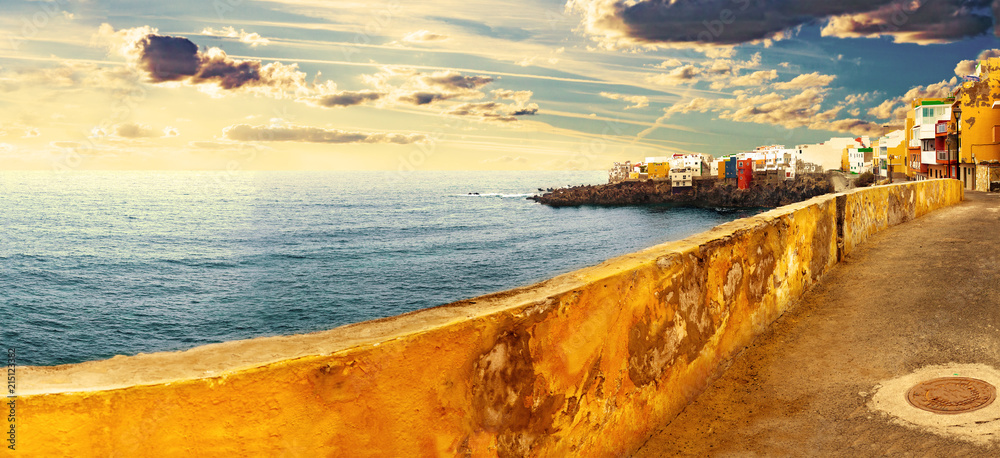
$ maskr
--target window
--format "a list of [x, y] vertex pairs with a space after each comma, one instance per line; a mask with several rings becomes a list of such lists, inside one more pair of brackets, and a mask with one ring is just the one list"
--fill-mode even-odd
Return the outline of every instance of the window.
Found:
[[935, 143], [934, 139], [923, 139], [922, 142], [922, 150], [925, 151], [934, 151], [936, 150]]
[[924, 107], [922, 111], [922, 116], [925, 118], [934, 118], [936, 115], [936, 109], [934, 108]]

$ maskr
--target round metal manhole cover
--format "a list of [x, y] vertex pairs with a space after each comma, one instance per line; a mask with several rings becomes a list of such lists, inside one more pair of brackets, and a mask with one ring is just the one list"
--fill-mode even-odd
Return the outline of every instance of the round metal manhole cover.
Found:
[[923, 382], [911, 388], [907, 393], [907, 399], [911, 405], [920, 409], [941, 414], [958, 414], [974, 411], [988, 406], [993, 403], [996, 397], [996, 387], [982, 380], [964, 377], [946, 377]]

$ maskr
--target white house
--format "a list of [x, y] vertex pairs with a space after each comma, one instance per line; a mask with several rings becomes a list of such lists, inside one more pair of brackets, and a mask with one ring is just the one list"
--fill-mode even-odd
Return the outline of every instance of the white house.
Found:
[[871, 148], [862, 148], [852, 147], [848, 149], [848, 157], [850, 172], [853, 173], [859, 174], [872, 171], [872, 166], [873, 152]]
[[[842, 157], [844, 148], [851, 146], [857, 146], [857, 142], [855, 138], [845, 137], [835, 137], [825, 142], [817, 144], [809, 144], [797, 145], [794, 149], [794, 156], [796, 161], [804, 161], [820, 165], [823, 170], [840, 169], [842, 164]], [[861, 137], [865, 145], [870, 144], [868, 137]]]
[[673, 188], [689, 187], [693, 186], [693, 178], [696, 172], [696, 171], [690, 168], [679, 168], [677, 169], [672, 169], [670, 173], [670, 180]]

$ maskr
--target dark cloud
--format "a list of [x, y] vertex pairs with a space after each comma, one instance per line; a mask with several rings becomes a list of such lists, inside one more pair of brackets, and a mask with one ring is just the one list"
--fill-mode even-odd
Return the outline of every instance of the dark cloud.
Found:
[[154, 35], [148, 35], [140, 42], [141, 52], [139, 56], [142, 67], [148, 74], [151, 81], [156, 82], [178, 81], [197, 75], [201, 66], [201, 62], [197, 45], [186, 38]]
[[412, 92], [414, 93], [403, 94], [398, 97], [399, 101], [416, 105], [424, 105], [439, 101], [447, 100], [459, 97], [464, 94], [457, 93], [420, 92], [419, 92]]
[[143, 37], [133, 45], [141, 68], [146, 72], [150, 81], [155, 83], [175, 81], [184, 81], [194, 84], [214, 84], [225, 90], [233, 90], [243, 88], [267, 88], [278, 91], [286, 90], [291, 91], [305, 86], [304, 73], [297, 71], [297, 66], [274, 63], [263, 65], [260, 61], [252, 60], [240, 61], [229, 58], [224, 52], [215, 47], [205, 52], [201, 52], [196, 44], [186, 38], [150, 34]]
[[482, 121], [509, 122], [515, 122], [519, 116], [529, 116], [538, 114], [539, 108], [537, 104], [529, 102], [533, 94], [531, 91], [516, 91], [500, 89], [491, 92], [496, 100], [510, 100], [514, 102], [507, 104], [495, 101], [457, 104], [446, 112], [446, 115], [478, 118]]
[[222, 133], [225, 139], [244, 142], [254, 141], [273, 142], [341, 143], [365, 143], [369, 144], [378, 143], [409, 144], [427, 141], [428, 137], [422, 134], [404, 134], [380, 132], [355, 132], [304, 126], [252, 126], [245, 124], [240, 124], [225, 128]]
[[310, 103], [319, 106], [328, 108], [353, 106], [375, 101], [380, 99], [386, 95], [380, 92], [364, 91], [343, 91], [332, 94], [329, 94], [310, 99]]
[[219, 87], [229, 90], [236, 89], [248, 84], [256, 84], [261, 83], [261, 63], [257, 61], [248, 61], [236, 62], [224, 55], [204, 57], [201, 63], [200, 71], [191, 80], [196, 83], [217, 83]]
[[515, 116], [536, 115], [539, 109], [537, 106], [533, 106], [521, 109], [511, 112], [511, 116]]
[[824, 29], [825, 35], [846, 37], [890, 35], [898, 41], [915, 42], [932, 42], [951, 41], [986, 33], [994, 21], [985, 11], [990, 7], [990, 0], [929, 0], [919, 3], [908, 0], [854, 0], [840, 1], [818, 0], [642, 0], [634, 2], [615, 0], [569, 0], [568, 7], [584, 14], [584, 28], [588, 33], [600, 37], [607, 47], [616, 47], [673, 43], [692, 45], [732, 45], [772, 38], [794, 27], [832, 18]]
[[446, 71], [424, 76], [421, 78], [426, 85], [440, 87], [446, 89], [452, 89], [459, 90], [463, 89], [470, 90], [478, 89], [494, 81], [493, 77], [485, 76], [467, 76], [457, 72], [451, 71]]
[[993, 30], [994, 18], [987, 13], [990, 1], [946, 0], [930, 0], [918, 3], [905, 2], [895, 2], [867, 12], [840, 16], [832, 18], [822, 31], [822, 35], [848, 38], [891, 36], [897, 42], [926, 44], [937, 43], [945, 43], [985, 34]]

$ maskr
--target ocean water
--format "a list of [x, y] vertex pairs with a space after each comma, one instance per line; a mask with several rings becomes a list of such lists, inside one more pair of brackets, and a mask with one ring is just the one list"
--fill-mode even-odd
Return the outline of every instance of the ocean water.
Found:
[[184, 349], [213, 342], [316, 331], [420, 309], [532, 283], [649, 246], [698, 233], [725, 222], [757, 213], [753, 210], [728, 211], [662, 207], [582, 208], [549, 208], [524, 199], [541, 188], [606, 182], [605, 172], [416, 172], [399, 181], [394, 173], [371, 172], [242, 172], [233, 174], [188, 172], [0, 172], [0, 319], [4, 346], [15, 347], [22, 365], [54, 365], [150, 352]]

